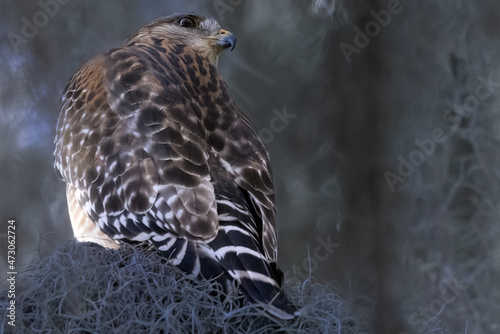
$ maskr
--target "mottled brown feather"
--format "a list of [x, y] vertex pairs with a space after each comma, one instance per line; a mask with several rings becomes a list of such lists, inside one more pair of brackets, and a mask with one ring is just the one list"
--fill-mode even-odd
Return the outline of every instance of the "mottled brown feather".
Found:
[[[219, 54], [232, 41], [214, 20], [188, 14], [159, 19], [141, 28], [120, 47], [101, 54], [80, 68], [71, 79], [64, 92], [56, 133], [55, 166], [67, 183], [68, 202], [75, 236], [86, 241], [93, 235], [96, 242], [115, 247], [117, 240], [151, 242], [175, 264], [190, 272], [224, 277], [228, 274], [241, 283], [250, 299], [265, 304], [278, 300], [288, 317], [293, 307], [269, 294], [280, 294], [281, 274], [276, 266], [277, 252], [276, 211], [269, 154], [255, 128], [233, 101], [226, 84], [215, 67]], [[192, 20], [193, 27], [180, 25], [181, 19]], [[220, 276], [219, 269], [227, 273]]]

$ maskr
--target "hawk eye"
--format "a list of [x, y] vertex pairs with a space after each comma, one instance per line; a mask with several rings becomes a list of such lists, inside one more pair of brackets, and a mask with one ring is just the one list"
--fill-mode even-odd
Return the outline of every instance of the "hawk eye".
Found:
[[184, 27], [190, 28], [194, 28], [196, 27], [196, 23], [192, 18], [188, 17], [182, 17], [179, 22], [179, 26]]

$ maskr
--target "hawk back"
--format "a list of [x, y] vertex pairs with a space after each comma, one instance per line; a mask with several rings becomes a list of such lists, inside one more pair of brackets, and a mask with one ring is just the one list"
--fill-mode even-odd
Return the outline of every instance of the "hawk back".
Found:
[[[214, 65], [187, 45], [170, 40], [152, 39], [144, 43], [136, 42], [107, 52], [97, 57], [84, 66], [73, 76], [65, 90], [56, 135], [55, 166], [67, 184], [72, 223], [77, 239], [91, 239], [107, 246], [115, 241], [152, 243], [169, 262], [192, 276], [218, 279], [228, 291], [237, 286], [251, 302], [261, 305], [269, 312], [280, 318], [291, 318], [297, 310], [281, 292], [282, 275], [276, 264], [277, 254], [274, 193], [268, 152], [255, 129], [234, 103], [225, 84]], [[95, 231], [96, 235], [77, 235], [76, 231]], [[84, 217], [75, 221], [74, 217]]]

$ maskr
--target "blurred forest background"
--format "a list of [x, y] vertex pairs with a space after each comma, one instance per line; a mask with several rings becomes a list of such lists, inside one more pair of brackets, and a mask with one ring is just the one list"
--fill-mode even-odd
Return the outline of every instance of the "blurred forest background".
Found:
[[72, 236], [65, 200], [64, 186], [53, 170], [53, 139], [62, 90], [75, 69], [97, 54], [118, 45], [143, 24], [160, 15], [190, 10], [213, 17], [239, 38], [234, 53], [223, 53], [219, 67], [238, 105], [256, 125], [271, 151], [278, 205], [279, 245], [279, 264], [289, 279], [301, 281], [308, 279], [330, 282], [350, 298], [374, 302], [373, 333], [425, 333], [437, 327], [441, 333], [500, 333], [500, 2], [492, 0], [375, 1], [297, 0], [117, 1], [73, 0], [2, 0], [0, 7], [0, 182], [0, 277], [6, 281], [7, 219], [17, 220], [18, 267], [37, 261]]

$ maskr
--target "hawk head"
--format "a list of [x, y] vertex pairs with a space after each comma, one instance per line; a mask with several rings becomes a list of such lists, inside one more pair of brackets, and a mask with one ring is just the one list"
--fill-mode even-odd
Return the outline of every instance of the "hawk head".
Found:
[[135, 43], [148, 42], [155, 39], [166, 40], [171, 43], [179, 43], [191, 48], [199, 54], [207, 58], [212, 64], [217, 65], [220, 52], [228, 48], [232, 51], [236, 45], [237, 39], [233, 34], [226, 30], [222, 29], [218, 23], [214, 19], [191, 13], [177, 13], [165, 17], [161, 17], [143, 26], [126, 41], [124, 45], [131, 45]]

